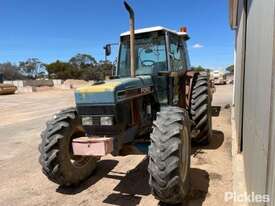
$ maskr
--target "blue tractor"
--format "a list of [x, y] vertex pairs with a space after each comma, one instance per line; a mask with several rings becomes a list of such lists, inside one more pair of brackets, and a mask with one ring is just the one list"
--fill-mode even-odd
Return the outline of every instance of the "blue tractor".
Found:
[[[187, 195], [190, 183], [189, 179], [191, 142], [198, 144], [208, 144], [212, 132], [211, 119], [211, 104], [212, 100], [208, 73], [201, 73], [190, 70], [189, 60], [186, 42], [189, 38], [184, 27], [179, 32], [161, 27], [156, 27], [134, 30], [134, 13], [131, 7], [125, 2], [126, 7], [130, 16], [130, 32], [122, 33], [120, 37], [120, 47], [118, 57], [118, 62], [115, 75], [109, 80], [95, 82], [94, 84], [75, 89], [75, 108], [68, 108], [55, 115], [53, 119], [48, 122], [46, 129], [41, 133], [42, 141], [39, 147], [40, 153], [40, 163], [44, 174], [52, 181], [60, 185], [67, 186], [76, 185], [90, 176], [101, 156], [110, 153], [115, 156], [120, 154], [124, 147], [130, 145], [134, 146], [142, 144], [148, 146], [148, 151], [143, 147], [142, 151], [146, 152], [149, 158], [148, 172], [150, 176], [149, 183], [153, 195], [162, 202], [169, 203], [181, 203]], [[110, 54], [110, 47], [106, 45], [106, 55]]]

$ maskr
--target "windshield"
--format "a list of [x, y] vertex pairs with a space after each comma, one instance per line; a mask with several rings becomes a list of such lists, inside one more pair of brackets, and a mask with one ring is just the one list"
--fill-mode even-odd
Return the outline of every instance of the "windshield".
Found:
[[[165, 44], [165, 37], [164, 32], [155, 32], [151, 33], [136, 35], [136, 75], [156, 74], [160, 71], [167, 71], [166, 49]], [[130, 76], [130, 47], [129, 36], [124, 36], [126, 37], [122, 37], [120, 49], [118, 69], [118, 75], [122, 77]]]

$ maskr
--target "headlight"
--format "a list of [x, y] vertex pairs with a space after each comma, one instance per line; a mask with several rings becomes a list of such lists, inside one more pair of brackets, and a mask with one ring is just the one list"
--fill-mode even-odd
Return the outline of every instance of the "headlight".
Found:
[[100, 124], [103, 125], [108, 126], [113, 125], [113, 117], [109, 116], [111, 117], [101, 117], [100, 120]]
[[82, 118], [82, 125], [87, 126], [93, 125], [93, 120], [91, 116], [85, 116], [83, 117]]

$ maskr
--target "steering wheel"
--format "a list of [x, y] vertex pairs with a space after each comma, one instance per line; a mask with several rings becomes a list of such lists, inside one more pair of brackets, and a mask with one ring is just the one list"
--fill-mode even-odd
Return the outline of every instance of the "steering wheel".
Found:
[[156, 62], [152, 60], [145, 60], [141, 61], [141, 64], [146, 67], [150, 67], [154, 65]]

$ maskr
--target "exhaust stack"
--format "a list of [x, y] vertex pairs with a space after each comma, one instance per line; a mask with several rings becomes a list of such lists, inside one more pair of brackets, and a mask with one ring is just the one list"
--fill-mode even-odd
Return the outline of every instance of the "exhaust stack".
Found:
[[131, 70], [131, 76], [132, 78], [136, 76], [136, 63], [135, 41], [135, 18], [134, 11], [131, 6], [126, 2], [128, 1], [124, 1], [124, 5], [129, 14], [130, 20], [130, 49], [131, 63], [131, 67], [130, 72]]

